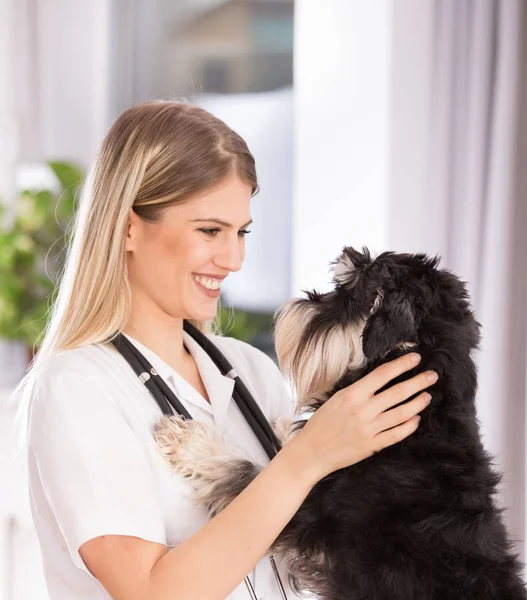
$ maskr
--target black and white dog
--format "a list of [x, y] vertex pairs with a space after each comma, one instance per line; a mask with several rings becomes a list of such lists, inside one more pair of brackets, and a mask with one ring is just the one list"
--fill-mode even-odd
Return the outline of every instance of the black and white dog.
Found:
[[[437, 268], [439, 259], [419, 254], [382, 253], [374, 261], [365, 247], [362, 253], [348, 246], [333, 264], [335, 289], [327, 293], [308, 292], [307, 298], [291, 300], [278, 310], [275, 332], [277, 353], [283, 371], [291, 377], [297, 391], [298, 411], [315, 411], [332, 395], [382, 364], [412, 349], [423, 355], [420, 365], [391, 382], [388, 387], [429, 368], [439, 373], [439, 381], [429, 390], [433, 397], [417, 430], [407, 438], [350, 467], [333, 472], [317, 483], [269, 551], [286, 561], [293, 587], [329, 600], [526, 600], [527, 594], [521, 575], [522, 566], [512, 547], [494, 496], [501, 478], [481, 442], [475, 404], [477, 377], [471, 351], [479, 347], [480, 327], [471, 309], [465, 284], [447, 270]], [[190, 479], [198, 499], [212, 516], [224, 508], [253, 480], [260, 470], [233, 448], [226, 448], [214, 430], [202, 423], [165, 416], [154, 432], [157, 443], [174, 468]], [[295, 421], [280, 419], [274, 427], [283, 444], [307, 422], [300, 417]]]

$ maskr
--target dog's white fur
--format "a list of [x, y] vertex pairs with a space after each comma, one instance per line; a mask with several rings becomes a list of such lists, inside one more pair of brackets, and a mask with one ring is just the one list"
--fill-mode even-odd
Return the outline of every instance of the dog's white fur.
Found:
[[[209, 506], [211, 515], [216, 514], [225, 508], [222, 501], [223, 493], [216, 498], [217, 484], [232, 475], [240, 461], [250, 460], [242, 451], [232, 446], [226, 445], [221, 437], [212, 425], [198, 420], [187, 420], [177, 414], [173, 416], [164, 416], [154, 425], [153, 436], [162, 455], [168, 462], [174, 471], [185, 477], [194, 489], [196, 499], [202, 501]], [[295, 434], [292, 428], [293, 420], [288, 417], [281, 417], [275, 421], [273, 429], [283, 447]]]
[[[153, 435], [161, 454], [169, 463], [174, 471], [185, 477], [193, 489], [195, 499], [209, 511], [209, 517], [213, 517], [226, 507], [225, 491], [221, 482], [238, 478], [240, 461], [249, 461], [245, 454], [236, 448], [227, 446], [212, 425], [196, 420], [187, 420], [178, 415], [161, 417], [154, 427]], [[273, 554], [280, 554], [289, 572], [300, 586], [308, 579], [313, 584], [313, 569], [305, 573], [306, 558], [293, 549], [276, 545], [271, 548]], [[298, 433], [293, 428], [294, 420], [285, 416], [277, 419], [273, 425], [273, 429], [283, 447]], [[325, 555], [321, 553], [313, 558], [323, 571]], [[313, 566], [313, 559], [308, 563]]]
[[[303, 300], [294, 299], [283, 304], [275, 326], [275, 347], [282, 372], [294, 382], [297, 399], [297, 410], [301, 411], [308, 401], [331, 389], [335, 384], [349, 369], [361, 366], [366, 360], [362, 350], [361, 336], [365, 325], [365, 320], [351, 326], [344, 327], [338, 324], [318, 337], [313, 335], [307, 347], [299, 342], [308, 325], [316, 316], [316, 306]], [[302, 348], [302, 361], [298, 353], [298, 348]]]
[[333, 264], [330, 270], [333, 274], [333, 278], [335, 282], [342, 285], [350, 281], [350, 274], [354, 272], [356, 268], [351, 259], [347, 253], [343, 252], [339, 257], [337, 261]]

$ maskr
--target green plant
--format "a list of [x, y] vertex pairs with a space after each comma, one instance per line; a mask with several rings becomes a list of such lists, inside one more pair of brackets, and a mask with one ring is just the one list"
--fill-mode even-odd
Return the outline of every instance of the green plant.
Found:
[[220, 306], [219, 317], [221, 330], [223, 334], [251, 343], [252, 343], [260, 336], [270, 332], [272, 315], [265, 313], [261, 313], [247, 312], [240, 309], [230, 309]]
[[[38, 337], [47, 324], [48, 309], [55, 291], [57, 281], [63, 269], [65, 256], [65, 246], [70, 240], [71, 232], [68, 227], [74, 214], [76, 193], [85, 175], [77, 166], [64, 162], [48, 162], [58, 181], [59, 191], [44, 189], [22, 191], [18, 199], [12, 226], [0, 229], [0, 338], [23, 341], [31, 348], [35, 345]], [[5, 207], [0, 204], [0, 219], [5, 212]]]

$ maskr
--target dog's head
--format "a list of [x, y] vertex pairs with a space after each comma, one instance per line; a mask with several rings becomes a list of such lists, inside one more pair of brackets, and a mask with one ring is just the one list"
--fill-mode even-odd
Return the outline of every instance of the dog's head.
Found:
[[307, 297], [286, 302], [276, 313], [275, 333], [276, 349], [280, 365], [295, 385], [300, 407], [312, 398], [331, 391], [347, 372], [365, 372], [370, 365], [388, 361], [413, 349], [427, 354], [438, 348], [450, 352], [467, 354], [479, 345], [479, 326], [470, 307], [465, 283], [446, 269], [438, 269], [439, 257], [430, 258], [423, 254], [399, 254], [386, 251], [373, 260], [367, 248], [360, 252], [351, 247], [345, 247], [339, 257], [332, 264], [334, 289], [327, 293], [305, 292]]

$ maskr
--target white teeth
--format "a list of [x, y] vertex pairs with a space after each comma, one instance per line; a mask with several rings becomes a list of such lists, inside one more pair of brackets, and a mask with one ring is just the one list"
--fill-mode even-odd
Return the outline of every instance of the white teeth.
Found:
[[219, 289], [221, 284], [220, 280], [209, 278], [201, 277], [193, 274], [193, 278], [206, 288], [211, 290], [215, 290]]

